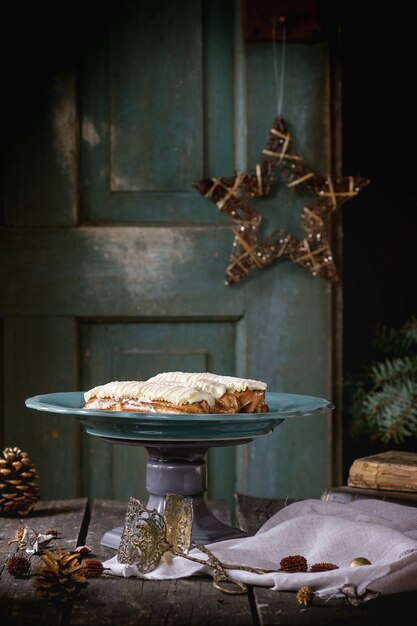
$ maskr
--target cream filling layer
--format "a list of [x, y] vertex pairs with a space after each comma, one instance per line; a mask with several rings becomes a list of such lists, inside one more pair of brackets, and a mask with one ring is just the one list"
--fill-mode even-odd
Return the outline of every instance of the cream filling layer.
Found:
[[214, 408], [215, 400], [213, 395], [202, 390], [175, 382], [165, 381], [114, 381], [104, 385], [98, 386], [84, 393], [85, 403], [94, 398], [103, 399], [110, 398], [118, 400], [124, 398], [132, 399], [145, 402], [159, 401], [165, 401], [177, 405], [190, 404], [198, 402], [206, 401], [210, 408]]

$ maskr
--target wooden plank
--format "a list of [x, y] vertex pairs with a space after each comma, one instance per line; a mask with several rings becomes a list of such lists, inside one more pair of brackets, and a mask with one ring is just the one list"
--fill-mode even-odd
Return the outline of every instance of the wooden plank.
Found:
[[[170, 581], [160, 581], [103, 576], [99, 579], [92, 579], [82, 598], [74, 602], [70, 624], [74, 626], [97, 624], [103, 626], [117, 624], [132, 625], [142, 621], [151, 626], [183, 624], [206, 624], [212, 626], [221, 626], [225, 624], [249, 626], [253, 623], [249, 604], [248, 596], [228, 596], [214, 589], [210, 577], [194, 577]], [[124, 519], [127, 506], [126, 502], [95, 501], [93, 507], [87, 540], [87, 544], [93, 549], [92, 557], [104, 560], [114, 555], [115, 551], [100, 545], [100, 539], [106, 530], [120, 524], [120, 519]]]
[[[0, 531], [1, 535], [0, 550], [0, 567], [1, 571], [0, 590], [0, 616], [3, 624], [17, 626], [29, 624], [58, 624], [67, 615], [67, 611], [42, 600], [34, 587], [30, 578], [20, 579], [12, 577], [4, 566], [8, 557], [16, 551], [16, 547], [7, 543], [14, 539], [16, 531], [20, 525], [20, 519], [0, 518]], [[49, 529], [55, 529], [59, 531], [59, 537], [49, 545], [53, 548], [54, 544], [65, 550], [73, 550], [82, 539], [82, 531], [87, 509], [87, 499], [76, 499], [61, 501], [39, 501], [30, 516], [24, 519], [24, 523], [35, 530], [43, 532]], [[40, 557], [35, 555], [31, 559], [32, 573], [41, 562]]]
[[268, 626], [274, 624], [280, 624], [280, 626], [317, 625], [343, 624], [350, 625], [365, 624], [362, 620], [357, 621], [357, 615], [360, 615], [360, 611], [353, 613], [353, 607], [349, 609], [342, 600], [334, 600], [324, 601], [316, 597], [310, 606], [305, 607], [297, 602], [296, 593], [273, 591], [258, 587], [254, 591], [255, 603], [259, 616], [260, 626]]
[[204, 67], [204, 176], [222, 176], [233, 174], [234, 170], [233, 153], [233, 94], [234, 83], [233, 69], [233, 2], [226, 3], [222, 0], [212, 0], [204, 3], [204, 13], [203, 17], [204, 35], [203, 43]]
[[42, 498], [74, 497], [78, 493], [80, 467], [79, 444], [80, 428], [74, 417], [35, 411], [26, 408], [24, 403], [26, 398], [43, 393], [62, 391], [73, 391], [76, 387], [76, 325], [72, 318], [42, 317], [11, 317], [5, 319], [4, 399], [5, 397], [4, 424], [5, 446], [16, 446], [27, 452], [38, 471]]
[[[247, 332], [246, 375], [267, 381], [269, 390], [331, 398], [331, 286], [328, 281], [316, 277], [286, 260], [278, 260], [271, 267], [254, 273], [246, 282], [245, 320]], [[238, 478], [237, 491], [265, 497], [298, 499], [318, 496], [331, 482], [331, 416], [325, 415], [284, 420], [272, 435], [262, 437], [237, 450]], [[325, 45], [292, 44], [287, 48], [283, 112], [307, 165], [325, 174], [327, 170], [327, 88], [328, 54]], [[271, 44], [258, 43], [247, 45], [248, 141], [248, 166], [253, 168], [264, 145], [270, 124], [277, 115], [276, 86], [273, 77], [273, 53]], [[299, 211], [308, 199], [288, 190], [278, 181], [269, 196], [253, 202], [264, 218], [264, 236], [279, 228], [285, 229], [297, 236], [301, 235]]]
[[[58, 226], [73, 226], [77, 221], [77, 137], [75, 72], [71, 70], [58, 72], [50, 70], [50, 75], [39, 77], [30, 94], [30, 107], [28, 101], [27, 66], [16, 72], [20, 81], [16, 91], [12, 96], [14, 107], [10, 124], [13, 133], [6, 132], [4, 187], [4, 223], [9, 226], [51, 225]], [[26, 81], [20, 80], [21, 74], [25, 74]]]
[[159, 0], [144, 0], [140, 3], [134, 2], [125, 3], [125, 19], [112, 25], [111, 39], [110, 74], [111, 148], [110, 152], [111, 166], [110, 178], [112, 191], [172, 191], [187, 190], [192, 180], [202, 177], [203, 171], [203, 121], [202, 32], [201, 3], [194, 0], [167, 3]]
[[417, 597], [417, 593], [408, 593], [388, 595], [358, 606], [350, 606], [343, 598], [326, 600], [315, 597], [310, 606], [305, 607], [297, 602], [296, 593], [273, 591], [257, 587], [254, 593], [260, 626], [271, 626], [276, 623], [282, 626], [307, 626], [311, 625], [320, 626], [334, 625], [351, 626], [378, 626], [384, 623], [399, 623], [408, 626], [415, 626], [415, 604]]
[[0, 229], [0, 314], [48, 315], [53, 311], [54, 315], [86, 316], [183, 317], [186, 310], [188, 316], [238, 316], [243, 312], [241, 291], [225, 287], [223, 279], [233, 239], [230, 228], [209, 228], [205, 225], [175, 229], [167, 227], [80, 227], [76, 229]]
[[[332, 341], [328, 331], [330, 307], [330, 287], [326, 282], [298, 272], [296, 266], [289, 267], [284, 271], [278, 264], [259, 274], [251, 286], [251, 303], [247, 307], [246, 322], [248, 327], [247, 376], [267, 381], [269, 390], [321, 397], [331, 399], [329, 346]], [[315, 416], [287, 418], [271, 435], [258, 438], [244, 449], [238, 448], [238, 491], [258, 496], [297, 499], [319, 496], [330, 483], [331, 461], [330, 436], [331, 421], [329, 413]], [[272, 333], [268, 324], [260, 325], [259, 320], [260, 307], [266, 320], [274, 320], [276, 331]]]

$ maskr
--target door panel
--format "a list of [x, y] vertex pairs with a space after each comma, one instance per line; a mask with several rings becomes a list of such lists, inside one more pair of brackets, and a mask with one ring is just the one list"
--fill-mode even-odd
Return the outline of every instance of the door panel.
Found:
[[201, 177], [203, 170], [203, 138], [202, 91], [203, 87], [201, 3], [193, 0], [183, 0], [181, 12], [175, 4], [161, 1], [150, 3], [132, 3], [123, 23], [114, 25], [110, 34], [110, 113], [111, 191], [153, 191], [168, 192], [189, 190], [190, 180]]
[[32, 411], [26, 408], [24, 402], [27, 397], [57, 391], [71, 391], [78, 387], [76, 365], [77, 344], [74, 319], [66, 317], [52, 317], [13, 316], [5, 318], [4, 329], [4, 400], [3, 445], [8, 446], [17, 446], [26, 451], [37, 467], [42, 498], [49, 499], [69, 498], [80, 491], [80, 428], [73, 417]]
[[[64, 70], [56, 73], [46, 86], [42, 85], [43, 73], [39, 72], [40, 84], [29, 99], [23, 76], [16, 77], [22, 93], [16, 89], [8, 103], [14, 105], [4, 129], [4, 156], [3, 199], [4, 225], [18, 227], [38, 226], [49, 227], [66, 227], [75, 225], [77, 221], [78, 185], [77, 175], [78, 165], [77, 143], [78, 133], [76, 100], [77, 102], [75, 71]], [[13, 274], [8, 274], [9, 280]]]
[[128, 15], [118, 22], [112, 22], [99, 45], [87, 47], [80, 74], [81, 101], [80, 110], [82, 136], [81, 151], [81, 209], [83, 222], [146, 223], [209, 223], [226, 224], [227, 220], [210, 206], [192, 187], [192, 181], [206, 175], [220, 175], [223, 170], [233, 171], [233, 139], [230, 133], [232, 125], [233, 84], [232, 3], [184, 0], [179, 9], [176, 3], [153, 0], [129, 3]]

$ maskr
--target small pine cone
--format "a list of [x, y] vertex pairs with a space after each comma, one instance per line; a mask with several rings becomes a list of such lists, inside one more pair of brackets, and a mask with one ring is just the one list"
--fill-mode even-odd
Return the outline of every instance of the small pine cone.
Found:
[[296, 595], [297, 600], [299, 604], [306, 606], [310, 605], [312, 601], [315, 594], [312, 588], [308, 586], [302, 586], [298, 591]]
[[29, 575], [30, 570], [31, 566], [30, 562], [28, 558], [24, 556], [13, 555], [7, 559], [6, 564], [7, 569], [11, 575], [17, 578], [23, 578]]
[[81, 564], [79, 554], [75, 552], [63, 551], [59, 547], [53, 552], [47, 551], [40, 557], [45, 564], [39, 567], [34, 575], [34, 584], [37, 590], [45, 597], [55, 601], [66, 601], [76, 597], [88, 584], [86, 575], [87, 571], [85, 565]]
[[322, 563], [317, 563], [313, 564], [310, 568], [311, 572], [319, 572], [328, 571], [336, 569], [339, 569], [339, 566], [333, 563], [327, 562], [320, 562]]
[[280, 563], [280, 567], [281, 571], [289, 573], [302, 572], [307, 572], [308, 566], [307, 561], [304, 556], [298, 555], [288, 556], [281, 559]]
[[94, 559], [89, 559], [84, 562], [84, 564], [86, 567], [86, 574], [87, 578], [96, 578], [101, 576], [104, 570], [103, 564], [98, 560]]
[[24, 516], [28, 515], [39, 498], [39, 487], [36, 481], [38, 477], [35, 466], [31, 462], [26, 452], [22, 452], [18, 447], [8, 447], [3, 450], [2, 454], [3, 458], [0, 458], [0, 515], [19, 516]]

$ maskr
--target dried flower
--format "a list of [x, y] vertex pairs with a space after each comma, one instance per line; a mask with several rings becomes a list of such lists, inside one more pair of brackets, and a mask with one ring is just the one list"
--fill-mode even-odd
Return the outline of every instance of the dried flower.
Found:
[[84, 564], [86, 567], [86, 574], [87, 578], [96, 578], [101, 576], [104, 570], [104, 568], [102, 564], [99, 560], [93, 559], [89, 559], [84, 562]]
[[29, 559], [25, 556], [13, 555], [7, 559], [6, 564], [7, 569], [11, 575], [17, 578], [24, 578], [29, 574], [31, 566]]
[[302, 605], [306, 606], [310, 605], [315, 594], [312, 588], [308, 586], [302, 586], [298, 591], [296, 595], [296, 596], [298, 603], [302, 604]]
[[339, 566], [333, 563], [327, 562], [322, 562], [311, 565], [310, 571], [311, 569], [311, 572], [320, 572], [332, 570], [337, 569], [339, 569]]
[[21, 525], [15, 532], [15, 536], [13, 540], [9, 541], [9, 545], [15, 543], [21, 548], [25, 547], [25, 544], [23, 540], [24, 536], [24, 532], [25, 528]]
[[293, 555], [282, 558], [280, 562], [280, 567], [281, 571], [289, 573], [302, 572], [307, 572], [308, 566], [307, 561], [304, 556], [300, 555]]

